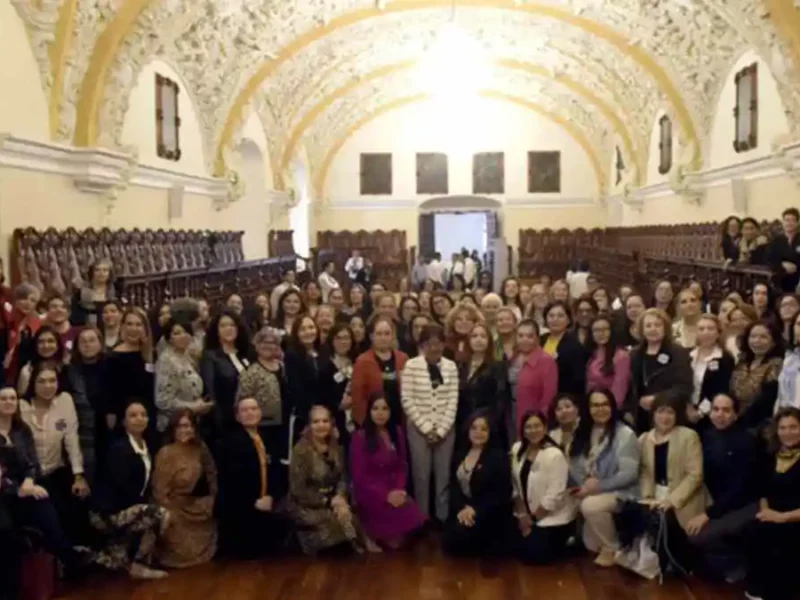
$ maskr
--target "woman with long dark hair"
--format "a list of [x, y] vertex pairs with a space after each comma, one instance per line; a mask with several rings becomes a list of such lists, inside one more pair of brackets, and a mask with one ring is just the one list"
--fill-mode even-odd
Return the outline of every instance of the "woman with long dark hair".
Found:
[[350, 433], [354, 428], [352, 413], [353, 402], [351, 392], [351, 383], [353, 375], [353, 366], [355, 358], [355, 343], [353, 334], [350, 328], [345, 324], [335, 324], [330, 331], [320, 366], [319, 381], [319, 402], [328, 407], [334, 417], [339, 433], [341, 442], [345, 449], [349, 448]]
[[234, 408], [240, 375], [251, 363], [251, 347], [246, 326], [238, 315], [226, 309], [213, 318], [206, 333], [204, 350], [200, 365], [200, 372], [203, 383], [205, 396], [214, 404], [214, 419], [218, 429], [217, 434], [221, 435], [234, 424]]
[[605, 315], [595, 319], [590, 326], [590, 336], [587, 346], [590, 356], [586, 369], [587, 392], [597, 389], [610, 389], [620, 405], [626, 400], [630, 381], [630, 357], [628, 351], [618, 345], [610, 317]]
[[541, 412], [528, 412], [523, 417], [519, 440], [511, 449], [511, 472], [512, 476], [514, 513], [519, 531], [519, 556], [525, 563], [540, 564], [551, 562], [565, 555], [568, 540], [574, 531], [574, 522], [577, 510], [577, 503], [567, 492], [569, 466], [563, 452], [556, 442], [548, 435], [547, 417]]
[[569, 393], [579, 395], [584, 394], [586, 389], [586, 366], [589, 356], [587, 349], [580, 342], [576, 334], [570, 330], [572, 322], [571, 312], [566, 303], [559, 301], [553, 301], [544, 311], [548, 332], [542, 335], [541, 345], [544, 351], [555, 359], [558, 367], [558, 392], [563, 393]]
[[464, 425], [468, 444], [454, 456], [449, 487], [449, 509], [443, 536], [443, 550], [449, 554], [461, 556], [497, 556], [507, 551], [511, 520], [511, 477], [509, 461], [505, 452], [497, 447], [491, 431], [496, 430], [488, 413], [480, 411], [468, 417]]
[[621, 500], [638, 498], [639, 492], [638, 484], [640, 457], [638, 442], [635, 433], [622, 420], [617, 401], [609, 390], [595, 390], [589, 395], [588, 414], [580, 418], [569, 452], [569, 482], [571, 493], [579, 502], [579, 509], [584, 518], [583, 541], [587, 549], [598, 554], [595, 564], [605, 567], [613, 566], [615, 553], [619, 548], [619, 541], [613, 517]]
[[287, 395], [285, 404], [291, 416], [289, 425], [290, 447], [292, 447], [307, 424], [307, 419], [312, 406], [320, 403], [320, 388], [319, 384], [320, 370], [322, 360], [319, 351], [319, 333], [314, 319], [308, 315], [302, 315], [294, 322], [291, 334], [286, 343], [286, 350], [284, 357], [287, 381]]
[[301, 315], [307, 312], [306, 306], [300, 291], [294, 288], [289, 288], [278, 297], [277, 305], [272, 326], [280, 331], [287, 337], [293, 329], [294, 324]]
[[217, 547], [217, 527], [214, 518], [214, 507], [217, 494], [217, 469], [209, 450], [200, 438], [198, 417], [190, 408], [182, 408], [171, 414], [167, 432], [169, 442], [156, 455], [152, 483], [153, 499], [170, 513], [170, 525], [162, 536], [158, 554], [160, 564], [174, 568], [186, 568], [207, 562], [215, 555]]
[[350, 453], [353, 490], [360, 520], [368, 537], [380, 545], [395, 549], [401, 546], [409, 534], [419, 529], [426, 519], [414, 501], [407, 493], [408, 473], [407, 447], [403, 428], [399, 426], [391, 427], [391, 409], [382, 392], [375, 392], [369, 397], [366, 417], [362, 428], [354, 434]]

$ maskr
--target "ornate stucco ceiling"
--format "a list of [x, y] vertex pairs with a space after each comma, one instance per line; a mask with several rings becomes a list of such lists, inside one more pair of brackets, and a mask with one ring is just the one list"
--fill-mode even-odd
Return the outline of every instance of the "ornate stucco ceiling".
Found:
[[[155, 58], [168, 61], [179, 72], [198, 111], [209, 170], [224, 173], [226, 150], [236, 146], [243, 119], [255, 110], [263, 124], [278, 182], [297, 153], [306, 151], [314, 177], [323, 177], [332, 151], [366, 119], [430, 92], [414, 73], [451, 13], [453, 0], [12, 0], [26, 22], [50, 104], [52, 136], [81, 145], [119, 146], [129, 96], [142, 67]], [[586, 143], [605, 174], [616, 144], [624, 151], [630, 184], [641, 184], [653, 123], [662, 110], [676, 125], [679, 164], [688, 169], [700, 169], [721, 86], [737, 58], [748, 48], [754, 49], [772, 70], [794, 127], [800, 120], [800, 14], [790, 0], [455, 0], [457, 23], [479, 44], [491, 67], [489, 79], [480, 86], [489, 94], [511, 101], [521, 100], [572, 128], [570, 134]]]

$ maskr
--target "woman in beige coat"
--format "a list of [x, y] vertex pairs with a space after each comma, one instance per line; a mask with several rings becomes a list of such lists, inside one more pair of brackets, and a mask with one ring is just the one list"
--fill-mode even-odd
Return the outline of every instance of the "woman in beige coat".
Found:
[[639, 441], [641, 459], [640, 466], [640, 486], [643, 502], [666, 514], [668, 548], [672, 559], [686, 569], [690, 552], [685, 530], [691, 519], [705, 511], [707, 502], [703, 484], [703, 462], [701, 441], [695, 431], [679, 424], [685, 414], [685, 403], [671, 398], [657, 398], [653, 405], [653, 429], [641, 435]]

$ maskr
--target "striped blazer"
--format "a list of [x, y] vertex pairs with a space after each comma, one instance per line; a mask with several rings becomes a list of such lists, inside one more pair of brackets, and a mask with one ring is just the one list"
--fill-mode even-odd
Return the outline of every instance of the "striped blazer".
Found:
[[459, 380], [456, 363], [446, 358], [442, 358], [439, 365], [444, 383], [434, 390], [432, 386], [427, 363], [423, 355], [408, 360], [401, 376], [401, 397], [403, 408], [409, 422], [425, 435], [434, 430], [442, 438], [447, 435], [454, 425], [458, 406]]

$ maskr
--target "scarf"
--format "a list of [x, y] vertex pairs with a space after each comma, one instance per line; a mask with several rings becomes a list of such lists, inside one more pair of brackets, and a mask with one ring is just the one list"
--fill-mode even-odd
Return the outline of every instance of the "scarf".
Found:
[[797, 406], [798, 402], [797, 390], [798, 382], [800, 378], [800, 353], [797, 349], [786, 353], [779, 379], [779, 391], [775, 409], [775, 413], [781, 408], [789, 406]]
[[792, 448], [783, 448], [777, 453], [776, 462], [776, 472], [780, 474], [785, 473], [794, 466], [794, 465], [800, 458], [800, 446]]

